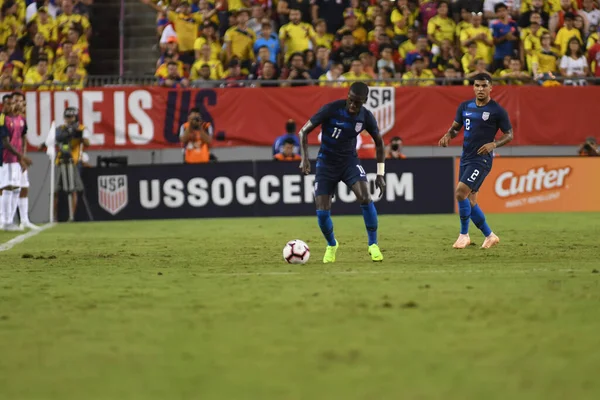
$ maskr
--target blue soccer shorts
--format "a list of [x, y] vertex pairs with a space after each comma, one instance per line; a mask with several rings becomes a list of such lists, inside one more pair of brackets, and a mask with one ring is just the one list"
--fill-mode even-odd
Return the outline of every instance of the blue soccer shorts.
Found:
[[489, 173], [491, 169], [489, 165], [479, 162], [467, 162], [463, 163], [461, 162], [459, 170], [459, 181], [465, 184], [474, 192], [478, 192], [485, 179]]
[[367, 182], [367, 176], [365, 171], [361, 165], [358, 158], [353, 157], [345, 162], [333, 164], [329, 164], [319, 160], [317, 162], [314, 189], [315, 196], [324, 195], [334, 195], [336, 191], [339, 181], [344, 182], [350, 189], [356, 182], [363, 181]]

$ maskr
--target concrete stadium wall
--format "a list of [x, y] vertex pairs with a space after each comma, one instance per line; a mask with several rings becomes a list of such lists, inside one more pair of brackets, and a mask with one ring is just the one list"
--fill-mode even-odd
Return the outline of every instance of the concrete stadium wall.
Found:
[[[47, 222], [49, 218], [50, 180], [50, 161], [44, 153], [30, 153], [34, 165], [29, 169], [30, 186], [30, 219], [37, 223]], [[182, 162], [182, 153], [180, 149], [152, 150], [88, 151], [90, 158], [90, 164], [96, 165], [97, 156], [127, 156], [129, 164], [133, 165], [156, 164], [170, 164]], [[512, 147], [508, 146], [499, 150], [500, 156], [572, 156], [577, 154], [577, 146], [524, 146]], [[214, 148], [214, 153], [220, 162], [246, 160], [271, 160], [271, 147], [234, 147], [232, 148]], [[438, 147], [426, 146], [405, 147], [405, 154], [409, 157], [427, 157], [460, 156], [461, 148], [457, 146], [443, 149]], [[311, 159], [317, 156], [318, 146], [310, 146]]]

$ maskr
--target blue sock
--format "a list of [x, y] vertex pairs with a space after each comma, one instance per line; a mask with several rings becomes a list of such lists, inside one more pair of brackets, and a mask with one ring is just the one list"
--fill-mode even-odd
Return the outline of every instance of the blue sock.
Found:
[[470, 220], [471, 214], [471, 207], [469, 199], [465, 199], [458, 202], [459, 213], [461, 224], [461, 229], [460, 234], [468, 234]]
[[486, 221], [485, 216], [483, 212], [477, 204], [471, 209], [471, 219], [476, 226], [481, 230], [486, 237], [490, 235], [492, 232], [491, 228], [488, 225]]
[[333, 224], [331, 219], [329, 210], [317, 210], [318, 223], [321, 230], [329, 246], [335, 246], [336, 242], [333, 231]]
[[378, 223], [377, 212], [373, 202], [372, 201], [366, 205], [361, 205], [361, 207], [366, 228], [368, 237], [368, 242], [369, 246], [373, 244], [377, 244], [377, 233]]

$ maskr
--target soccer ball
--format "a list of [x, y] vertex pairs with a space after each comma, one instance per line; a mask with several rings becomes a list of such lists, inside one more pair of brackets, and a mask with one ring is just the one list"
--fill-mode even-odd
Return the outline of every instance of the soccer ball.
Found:
[[286, 262], [292, 264], [305, 264], [309, 259], [310, 255], [310, 251], [308, 245], [304, 242], [300, 240], [296, 239], [288, 242], [285, 246], [283, 250], [283, 257]]

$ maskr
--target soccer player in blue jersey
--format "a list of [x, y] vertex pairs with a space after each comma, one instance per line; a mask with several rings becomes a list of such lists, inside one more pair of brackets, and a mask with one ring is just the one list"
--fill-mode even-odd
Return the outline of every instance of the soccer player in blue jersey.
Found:
[[[458, 108], [455, 119], [450, 129], [439, 141], [440, 146], [447, 147], [450, 141], [458, 135], [460, 129], [464, 126], [463, 150], [460, 161], [459, 180], [455, 193], [458, 205], [461, 227], [460, 234], [453, 247], [459, 249], [465, 248], [471, 244], [470, 238], [468, 233], [470, 220], [481, 230], [485, 237], [482, 248], [489, 248], [499, 243], [499, 238], [493, 232], [487, 223], [484, 215], [477, 203], [477, 193], [482, 184], [492, 167], [493, 153], [495, 149], [505, 145], [513, 139], [513, 130], [506, 110], [490, 97], [492, 89], [491, 77], [486, 72], [474, 76], [474, 89], [476, 98], [462, 103]], [[495, 137], [499, 128], [502, 132], [502, 136], [496, 141]]]
[[384, 171], [385, 154], [383, 142], [375, 118], [372, 113], [363, 106], [367, 99], [369, 88], [365, 83], [355, 82], [350, 87], [347, 99], [335, 101], [325, 105], [300, 129], [301, 153], [302, 160], [300, 166], [303, 174], [309, 174], [311, 170], [308, 153], [308, 134], [316, 127], [321, 125], [322, 131], [321, 145], [317, 158], [314, 191], [319, 226], [327, 242], [327, 247], [323, 260], [324, 264], [335, 262], [338, 243], [334, 236], [333, 225], [330, 214], [332, 198], [340, 181], [344, 182], [355, 194], [362, 210], [368, 237], [368, 251], [373, 261], [383, 261], [383, 256], [378, 246], [377, 235], [378, 222], [377, 213], [369, 192], [366, 173], [359, 161], [356, 151], [357, 136], [365, 129], [372, 137], [376, 146], [377, 169], [376, 186], [380, 191], [380, 198], [385, 188]]

